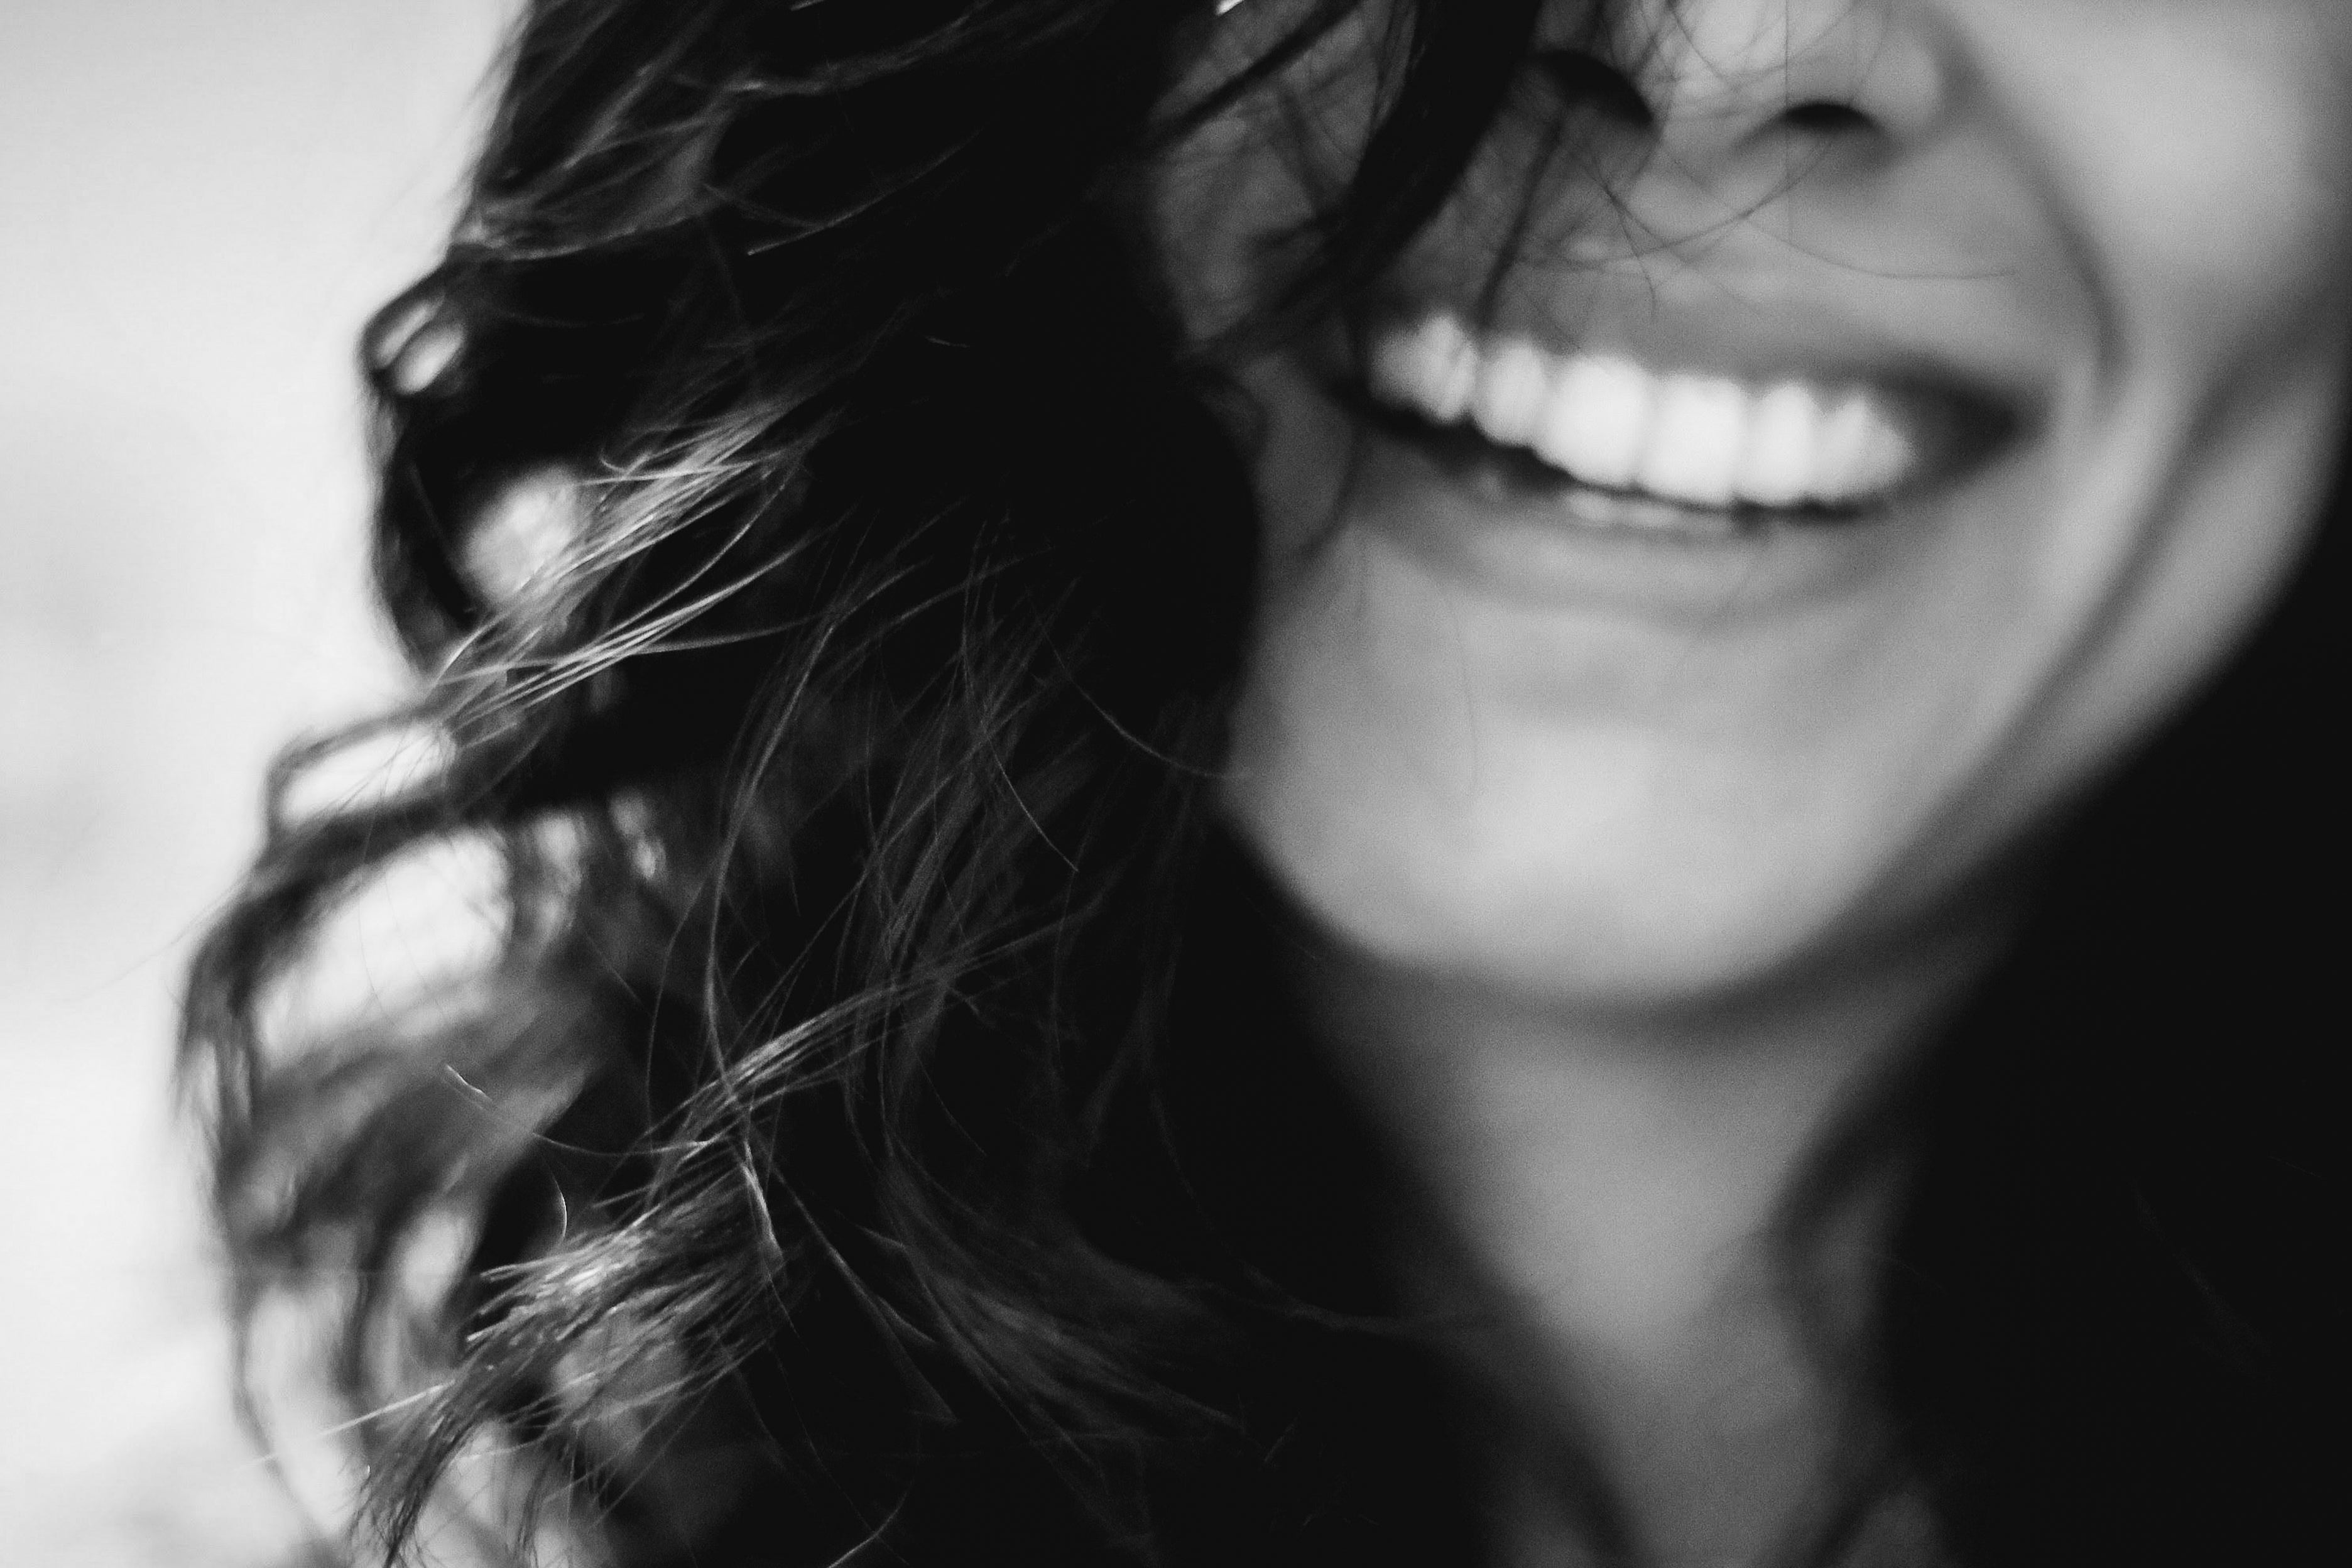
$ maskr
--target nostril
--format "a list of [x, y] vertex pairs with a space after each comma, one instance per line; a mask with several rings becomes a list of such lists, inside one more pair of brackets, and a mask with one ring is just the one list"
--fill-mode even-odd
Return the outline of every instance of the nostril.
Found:
[[1789, 129], [1811, 136], [1827, 138], [1872, 130], [1874, 123], [1869, 115], [1847, 103], [1828, 100], [1812, 100], [1792, 105], [1778, 117], [1780, 123]]
[[1572, 47], [1541, 51], [1536, 61], [1569, 104], [1591, 110], [1609, 121], [1644, 132], [1656, 129], [1657, 114], [1629, 74], [1590, 52]]

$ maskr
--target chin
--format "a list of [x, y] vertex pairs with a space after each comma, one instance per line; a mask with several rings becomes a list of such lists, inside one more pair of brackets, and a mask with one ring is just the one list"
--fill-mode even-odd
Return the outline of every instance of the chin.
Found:
[[1750, 822], [1556, 815], [1536, 822], [1514, 815], [1432, 812], [1429, 797], [1406, 791], [1381, 799], [1364, 773], [1325, 773], [1312, 789], [1299, 773], [1238, 772], [1223, 804], [1232, 828], [1339, 958], [1397, 974], [1473, 987], [1538, 1007], [1652, 1013], [1737, 1005], [1823, 967], [1862, 964], [1898, 932], [1914, 933], [1927, 919], [1920, 885], [1891, 877], [1892, 854], [1869, 856], [1872, 844], [1799, 822], [1773, 830]]

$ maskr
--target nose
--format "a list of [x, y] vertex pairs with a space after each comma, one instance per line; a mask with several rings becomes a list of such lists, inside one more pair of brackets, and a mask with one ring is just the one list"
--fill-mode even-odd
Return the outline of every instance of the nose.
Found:
[[1927, 0], [1645, 0], [1622, 11], [1606, 52], [1647, 106], [1652, 154], [1646, 174], [1703, 188], [1717, 200], [1751, 205], [1800, 178], [1829, 177], [1836, 168], [1887, 161], [1928, 134], [1946, 117], [1951, 96], [1951, 62], [1929, 22]]

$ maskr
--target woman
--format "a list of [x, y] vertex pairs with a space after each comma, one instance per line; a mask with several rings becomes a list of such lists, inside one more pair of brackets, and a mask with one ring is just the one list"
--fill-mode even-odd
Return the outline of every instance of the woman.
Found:
[[[361, 1560], [415, 1546], [631, 1563], [1034, 1562], [1966, 1563], [2301, 1561], [2317, 1550], [2317, 1026], [2336, 838], [2321, 744], [2333, 718], [2352, 295], [2352, 14], [2308, 0], [1897, 0], [780, 5], [540, 0], [519, 33], [498, 118], [448, 258], [376, 323], [368, 360], [383, 414], [381, 585], [426, 684], [390, 732], [432, 741], [431, 765], [332, 808], [292, 804], [316, 747], [292, 758], [263, 860], [196, 964], [187, 1032], [220, 1129], [219, 1194], [248, 1321], [282, 1300], [340, 1326], [329, 1366], [367, 1462]], [[359, 1007], [291, 999], [339, 926], [426, 856], [497, 853], [499, 930], [449, 978]]]

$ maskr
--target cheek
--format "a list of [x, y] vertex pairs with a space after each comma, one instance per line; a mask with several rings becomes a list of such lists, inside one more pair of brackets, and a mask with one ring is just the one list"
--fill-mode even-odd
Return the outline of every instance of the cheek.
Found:
[[[2148, 373], [2173, 372], [2217, 391], [2230, 391], [2278, 365], [2333, 355], [2352, 270], [2352, 226], [2345, 213], [2352, 170], [2339, 158], [2332, 184], [2279, 182], [2263, 171], [2278, 167], [2264, 155], [2300, 150], [2253, 137], [2216, 153], [2189, 178], [2168, 180], [2142, 163], [2120, 172], [2113, 188], [2114, 270], [2126, 349]], [[2132, 188], [2146, 192], [2146, 199], [2125, 209], [2119, 199]], [[2352, 124], [2339, 130], [2352, 140]]]
[[2050, 185], [2053, 208], [2070, 216], [2083, 262], [2105, 294], [2107, 350], [2140, 374], [2169, 373], [2215, 387], [2262, 363], [2309, 348], [2315, 310], [2339, 310], [2352, 268], [2352, 10], [2336, 0], [2153, 0], [2123, 27], [2113, 5], [2050, 0], [2034, 25], [2018, 27], [1989, 66]]
[[[2306, 536], [2345, 441], [2347, 365], [2352, 363], [2352, 5], [2306, 0], [2150, 4], [2147, 24], [2122, 36], [2048, 44], [2045, 58], [2105, 47], [2118, 58], [2093, 79], [2041, 85], [2053, 113], [2039, 127], [2092, 273], [2101, 280], [2113, 423], [2158, 432], [2170, 447], [2159, 514], [2148, 526], [2144, 564], [2094, 680], [2076, 692], [2076, 729], [2095, 749], [2144, 724], [2219, 662], [2273, 595]], [[2049, 14], [2108, 9], [2060, 4]]]

